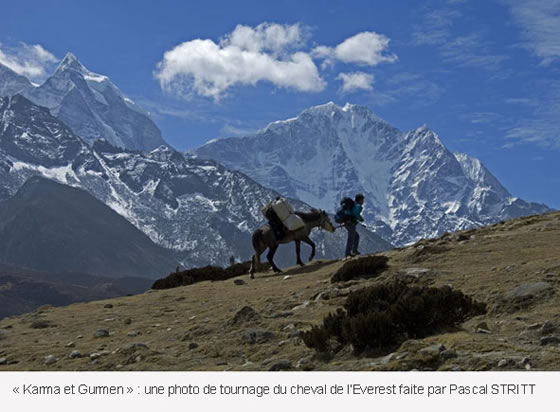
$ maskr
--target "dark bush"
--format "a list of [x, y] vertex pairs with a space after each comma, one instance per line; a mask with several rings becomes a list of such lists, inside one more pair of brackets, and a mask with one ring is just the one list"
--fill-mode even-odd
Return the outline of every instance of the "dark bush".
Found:
[[339, 308], [335, 313], [330, 313], [324, 318], [323, 323], [324, 328], [327, 333], [331, 336], [338, 336], [343, 337], [343, 322], [345, 318], [346, 314], [343, 310]]
[[441, 254], [446, 252], [450, 249], [441, 245], [437, 245], [425, 244], [427, 245], [420, 244], [416, 249], [410, 258], [412, 262], [420, 262], [426, 260], [434, 255]]
[[387, 263], [389, 259], [385, 256], [365, 256], [357, 259], [348, 261], [335, 273], [331, 279], [332, 283], [351, 280], [355, 278], [376, 277], [388, 268]]
[[245, 306], [236, 313], [234, 317], [230, 322], [230, 324], [234, 325], [243, 323], [248, 322], [257, 321], [262, 317], [254, 309], [249, 306]]
[[225, 272], [223, 280], [243, 275], [248, 273], [251, 265], [251, 261], [246, 261], [248, 262], [245, 262], [234, 264], [224, 269]]
[[404, 340], [422, 338], [451, 328], [471, 317], [487, 312], [485, 305], [474, 301], [469, 297], [446, 286], [438, 288], [418, 287], [411, 287], [400, 281], [369, 287], [350, 293], [344, 305], [344, 310], [340, 309], [334, 314], [330, 314], [324, 318], [322, 326], [315, 326], [309, 331], [303, 333], [303, 339], [307, 346], [314, 348], [319, 352], [328, 351], [329, 341], [334, 339], [341, 344], [352, 344], [355, 353], [358, 354], [366, 350], [381, 352], [400, 345]]
[[34, 329], [42, 329], [52, 327], [56, 326], [54, 325], [49, 321], [45, 320], [44, 320], [36, 320], [31, 323], [30, 327]]
[[305, 343], [308, 347], [316, 349], [317, 352], [327, 352], [329, 349], [328, 345], [328, 341], [331, 335], [329, 334], [324, 326], [314, 326], [308, 331], [304, 332], [302, 336]]
[[250, 268], [251, 262], [240, 263], [234, 264], [224, 269], [224, 268], [213, 266], [208, 266], [200, 268], [195, 268], [169, 274], [166, 278], [156, 280], [152, 286], [152, 289], [166, 289], [189, 285], [199, 282], [206, 281], [216, 281], [225, 280], [248, 273]]

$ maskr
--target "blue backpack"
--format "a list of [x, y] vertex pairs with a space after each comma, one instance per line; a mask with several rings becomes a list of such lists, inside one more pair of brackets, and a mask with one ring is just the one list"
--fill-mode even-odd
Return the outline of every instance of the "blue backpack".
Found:
[[340, 202], [341, 207], [336, 213], [334, 218], [336, 223], [341, 224], [346, 222], [347, 221], [352, 219], [351, 215], [346, 213], [346, 211], [350, 211], [354, 208], [355, 204], [354, 200], [348, 197], [346, 197], [342, 199], [341, 204]]

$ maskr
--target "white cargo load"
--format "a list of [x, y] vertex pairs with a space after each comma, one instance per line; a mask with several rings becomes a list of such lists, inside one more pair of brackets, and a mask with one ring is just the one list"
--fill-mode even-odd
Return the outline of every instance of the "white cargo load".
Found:
[[278, 218], [282, 221], [289, 217], [289, 216], [295, 212], [293, 208], [286, 200], [282, 198], [277, 199], [270, 202], [261, 209], [263, 216], [267, 217], [267, 213], [270, 208], [272, 208]]
[[286, 228], [290, 231], [295, 231], [300, 229], [304, 227], [306, 225], [303, 221], [299, 216], [295, 214], [291, 214], [289, 217], [282, 221], [282, 222]]
[[281, 221], [283, 221], [287, 219], [290, 215], [294, 214], [295, 210], [293, 208], [285, 199], [281, 198], [272, 202], [272, 207], [274, 211]]
[[272, 201], [262, 208], [261, 211], [264, 216], [267, 217], [267, 212], [271, 207], [276, 215], [288, 231], [293, 231], [298, 230], [304, 227], [305, 225], [303, 221], [299, 216], [295, 215], [295, 211], [291, 205], [283, 198], [279, 198]]

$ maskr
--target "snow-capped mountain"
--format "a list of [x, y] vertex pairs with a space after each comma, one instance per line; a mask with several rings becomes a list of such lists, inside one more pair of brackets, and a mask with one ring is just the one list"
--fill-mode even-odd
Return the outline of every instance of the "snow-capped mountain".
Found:
[[0, 63], [0, 96], [8, 96], [13, 95], [19, 93], [28, 88], [32, 87], [31, 82], [27, 78], [23, 76], [18, 74], [6, 66]]
[[409, 132], [402, 132], [378, 117], [366, 107], [348, 104], [341, 108], [332, 102], [308, 109], [295, 118], [271, 123], [264, 129], [251, 136], [214, 140], [197, 149], [195, 153], [202, 158], [213, 159], [231, 169], [240, 171], [252, 177], [258, 182], [283, 194], [323, 208], [332, 212], [338, 207], [341, 198], [361, 191], [366, 197], [365, 218], [375, 231], [395, 245], [403, 245], [424, 237], [433, 237], [446, 231], [453, 231], [528, 214], [542, 213], [549, 210], [546, 206], [527, 202], [513, 197], [479, 161], [466, 155], [451, 153], [435, 133], [425, 126]]
[[[245, 261], [252, 255], [251, 232], [265, 222], [259, 209], [279, 193], [263, 187], [242, 173], [231, 171], [213, 161], [187, 157], [166, 146], [161, 146], [148, 153], [123, 150], [104, 141], [96, 141], [91, 148], [59, 120], [51, 115], [48, 109], [38, 106], [18, 94], [13, 97], [0, 99], [0, 200], [12, 196], [29, 177], [39, 175], [86, 190], [124, 217], [159, 245], [178, 251], [182, 261], [186, 267], [210, 264], [226, 264], [232, 255]], [[334, 235], [318, 232], [313, 236], [318, 244], [317, 257], [341, 257], [344, 245], [344, 232], [338, 231]], [[369, 231], [363, 231], [363, 252], [386, 249], [391, 246]], [[280, 248], [280, 257], [294, 265], [295, 255], [293, 245]], [[293, 205], [298, 209], [307, 209], [307, 205], [296, 201]]]
[[0, 66], [0, 95], [5, 97], [20, 93], [36, 104], [48, 108], [52, 114], [61, 120], [90, 145], [98, 139], [104, 139], [116, 146], [133, 150], [148, 151], [165, 144], [159, 129], [146, 112], [124, 95], [111, 81], [108, 77], [92, 72], [83, 66], [73, 54], [68, 53], [61, 62], [53, 75], [39, 86], [34, 86], [24, 77], [17, 74], [4, 66]]

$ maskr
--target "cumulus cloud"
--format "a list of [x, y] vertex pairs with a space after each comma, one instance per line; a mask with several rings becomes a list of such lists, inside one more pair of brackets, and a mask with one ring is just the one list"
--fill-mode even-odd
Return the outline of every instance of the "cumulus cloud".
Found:
[[[164, 53], [163, 59], [158, 65], [154, 74], [163, 90], [185, 97], [191, 97], [196, 94], [218, 101], [235, 86], [254, 86], [261, 82], [267, 82], [275, 86], [303, 92], [319, 92], [325, 89], [326, 83], [313, 59], [323, 59], [323, 66], [340, 62], [365, 66], [374, 66], [380, 63], [397, 61], [397, 55], [387, 53], [390, 38], [374, 32], [363, 32], [350, 37], [334, 47], [319, 45], [309, 51], [307, 44], [310, 38], [310, 29], [299, 24], [289, 25], [263, 23], [255, 27], [240, 25], [217, 42], [210, 39], [196, 39], [185, 42]], [[373, 75], [351, 73], [338, 76], [343, 82], [343, 90], [372, 89]]]
[[522, 35], [524, 39], [523, 46], [530, 50], [537, 56], [541, 58], [544, 64], [548, 64], [560, 57], [560, 0], [526, 0], [524, 1], [502, 0], [509, 7], [515, 22], [523, 28]]
[[159, 63], [155, 75], [164, 90], [173, 91], [184, 96], [191, 90], [200, 95], [219, 100], [228, 89], [236, 85], [255, 85], [261, 81], [267, 81], [279, 87], [290, 88], [306, 92], [317, 92], [324, 89], [325, 83], [310, 55], [301, 51], [291, 51], [305, 40], [300, 25], [283, 25], [263, 23], [255, 28], [238, 25], [232, 33], [221, 40], [218, 44], [208, 39], [197, 39], [182, 43], [164, 54], [163, 61]]
[[353, 73], [340, 73], [337, 78], [343, 82], [342, 87], [342, 91], [346, 93], [357, 92], [355, 91], [363, 90], [372, 91], [373, 89], [374, 75], [362, 72], [355, 72]]
[[373, 32], [362, 32], [347, 39], [335, 47], [319, 46], [312, 51], [313, 56], [319, 58], [323, 58], [326, 62], [331, 64], [337, 60], [346, 63], [352, 63], [360, 65], [373, 66], [386, 62], [392, 63], [397, 61], [398, 57], [394, 54], [384, 54], [389, 45], [390, 39], [383, 35]]
[[296, 49], [303, 47], [308, 36], [308, 31], [305, 27], [298, 24], [292, 25], [284, 25], [263, 23], [254, 28], [242, 25], [238, 25], [231, 34], [228, 35], [220, 42], [223, 47], [234, 46], [247, 51], [258, 52], [265, 50], [269, 51], [275, 54], [281, 54], [287, 50]]
[[32, 80], [42, 80], [47, 74], [47, 70], [59, 60], [51, 53], [38, 44], [32, 45], [21, 43], [17, 48], [3, 48], [0, 43], [0, 64], [2, 64], [19, 74], [27, 77]]

